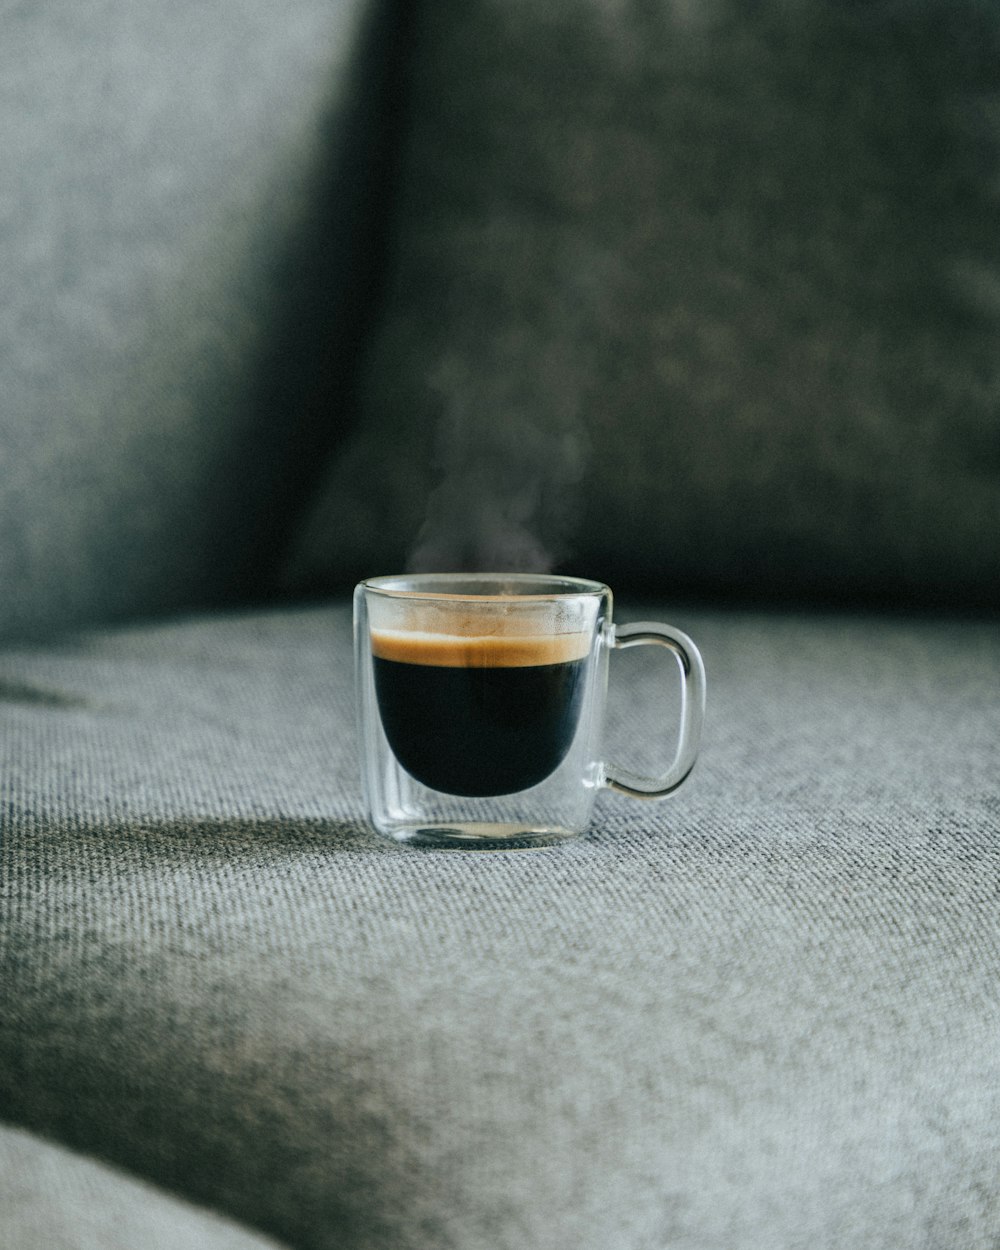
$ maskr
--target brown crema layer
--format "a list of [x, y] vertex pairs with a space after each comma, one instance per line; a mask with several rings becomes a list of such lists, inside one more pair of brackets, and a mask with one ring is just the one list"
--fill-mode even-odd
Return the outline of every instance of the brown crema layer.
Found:
[[590, 637], [585, 633], [543, 635], [471, 636], [378, 630], [371, 630], [372, 653], [377, 658], [404, 663], [442, 667], [476, 667], [487, 668], [539, 666], [573, 662], [583, 658], [589, 653]]

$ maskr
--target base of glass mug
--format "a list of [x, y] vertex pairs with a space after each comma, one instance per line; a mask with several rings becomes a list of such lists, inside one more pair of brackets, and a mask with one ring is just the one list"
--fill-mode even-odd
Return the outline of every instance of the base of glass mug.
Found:
[[519, 822], [469, 822], [417, 823], [411, 824], [395, 823], [380, 825], [380, 832], [401, 843], [428, 848], [474, 850], [505, 850], [530, 849], [558, 844], [578, 837], [580, 831], [556, 825], [535, 825]]

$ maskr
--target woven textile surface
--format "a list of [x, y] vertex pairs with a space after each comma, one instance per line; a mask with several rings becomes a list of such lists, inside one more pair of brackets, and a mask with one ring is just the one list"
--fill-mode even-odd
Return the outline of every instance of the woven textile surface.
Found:
[[306, 412], [312, 389], [335, 394], [362, 317], [355, 287], [379, 142], [375, 127], [387, 48], [370, 46], [384, 7], [379, 0], [303, 0], [287, 12], [261, 0], [178, 0], [167, 6], [148, 0], [46, 0], [44, 4], [6, 5], [0, 53], [0, 161], [4, 169], [0, 258], [5, 294], [0, 313], [0, 560], [0, 637], [36, 635], [72, 625], [161, 613], [241, 599], [256, 588], [284, 532], [315, 443]]
[[[563, 847], [512, 853], [425, 852], [381, 841], [364, 826], [354, 741], [349, 609], [341, 605], [203, 618], [72, 636], [43, 650], [25, 646], [0, 652], [0, 1116], [299, 1247], [321, 1250], [610, 1250], [713, 1250], [865, 1247], [869, 1250], [989, 1250], [1000, 1240], [999, 798], [996, 780], [1000, 646], [994, 622], [626, 606], [618, 616], [671, 620], [702, 645], [710, 680], [703, 758], [685, 788], [661, 806], [603, 795], [591, 834]], [[660, 678], [655, 656], [615, 655], [609, 749], [620, 759], [656, 758]]]
[[237, 1228], [217, 1215], [197, 1210], [119, 1172], [19, 1130], [0, 1126], [0, 1205], [4, 1245], [12, 1250], [189, 1250], [280, 1250], [276, 1242]]
[[330, 458], [327, 482], [297, 545], [293, 580], [313, 592], [380, 569], [583, 568], [612, 585], [858, 601], [989, 604], [1000, 581], [1000, 512], [997, 199], [1000, 12], [976, 0], [851, 4], [819, 0], [671, 0], [609, 4], [607, 0], [443, 0], [415, 7], [413, 67], [385, 305], [367, 351], [359, 393], [362, 421]]

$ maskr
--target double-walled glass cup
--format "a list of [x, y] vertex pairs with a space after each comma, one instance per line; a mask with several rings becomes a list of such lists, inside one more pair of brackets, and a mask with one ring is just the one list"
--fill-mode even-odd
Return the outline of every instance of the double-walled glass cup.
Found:
[[[370, 820], [380, 832], [400, 841], [423, 845], [490, 849], [549, 844], [577, 836], [588, 827], [596, 795], [604, 786], [635, 798], [658, 799], [673, 793], [691, 772], [698, 750], [705, 699], [704, 669], [696, 646], [682, 632], [657, 622], [613, 626], [611, 590], [601, 583], [576, 578], [521, 574], [430, 574], [372, 578], [355, 590], [355, 652], [363, 783]], [[665, 647], [678, 663], [682, 698], [675, 757], [665, 776], [650, 779], [605, 762], [602, 753], [609, 650], [643, 644]]]

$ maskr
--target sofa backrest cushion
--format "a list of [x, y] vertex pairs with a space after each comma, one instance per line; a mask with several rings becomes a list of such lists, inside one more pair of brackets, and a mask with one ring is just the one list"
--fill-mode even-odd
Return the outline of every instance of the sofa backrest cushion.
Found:
[[[252, 587], [282, 533], [288, 493], [315, 451], [307, 437], [310, 385], [341, 370], [358, 316], [350, 300], [372, 138], [366, 129], [386, 41], [376, 36], [382, 0], [300, 0], [290, 8], [257, 0], [48, 0], [9, 8], [0, 42], [0, 273], [0, 635], [39, 633], [91, 620], [140, 616], [223, 599]], [[328, 413], [324, 450], [337, 415]]]
[[4, 1244], [10, 1250], [138, 1250], [265, 1250], [283, 1250], [277, 1241], [243, 1227], [220, 1214], [197, 1206], [123, 1171], [21, 1129], [0, 1122], [0, 1209], [3, 1213]]
[[400, 172], [393, 271], [382, 322], [366, 364], [359, 433], [339, 450], [289, 563], [288, 581], [303, 588], [345, 585], [358, 575], [412, 568], [556, 567], [650, 590], [983, 603], [1000, 586], [1000, 164], [998, 16], [976, 1], [853, 5], [830, 0], [607, 3], [603, 0], [440, 0], [422, 5], [415, 48], [409, 137]]

